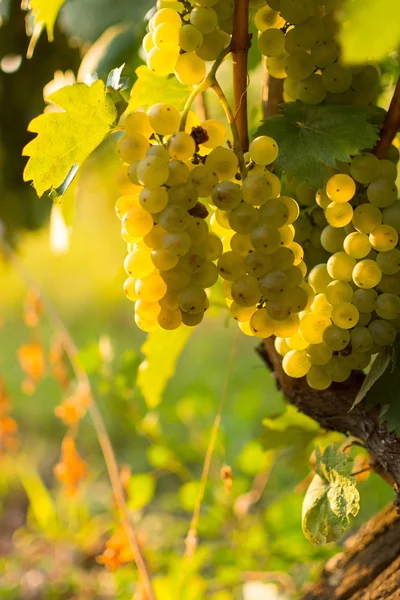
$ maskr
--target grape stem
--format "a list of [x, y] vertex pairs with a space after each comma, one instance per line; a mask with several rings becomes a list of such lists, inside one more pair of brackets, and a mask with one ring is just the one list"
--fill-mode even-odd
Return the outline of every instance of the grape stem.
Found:
[[90, 380], [86, 372], [81, 366], [78, 359], [79, 351], [69, 331], [51, 302], [43, 293], [38, 283], [24, 268], [11, 246], [0, 236], [0, 250], [8, 260], [29, 289], [37, 289], [47, 316], [60, 337], [64, 350], [74, 372], [77, 382], [87, 391], [90, 402], [88, 409], [104, 458], [108, 473], [114, 497], [119, 513], [121, 524], [125, 531], [129, 542], [139, 574], [141, 583], [146, 593], [148, 600], [156, 600], [150, 574], [139, 544], [137, 534], [133, 526], [126, 503], [115, 453], [102, 416], [94, 397]]
[[380, 133], [380, 138], [374, 149], [374, 154], [381, 159], [386, 157], [386, 153], [393, 141], [397, 133], [400, 129], [400, 78], [399, 76], [389, 108], [384, 120]]
[[263, 57], [262, 61], [263, 69], [263, 78], [262, 101], [263, 118], [266, 119], [271, 116], [276, 115], [279, 111], [279, 107], [283, 100], [283, 79], [278, 79], [269, 74], [266, 65], [266, 57]]
[[233, 81], [234, 103], [234, 113], [241, 144], [244, 151], [248, 151], [249, 143], [247, 108], [248, 68], [248, 52], [251, 45], [251, 36], [248, 31], [249, 15], [249, 0], [236, 0], [235, 6], [233, 32], [230, 47], [232, 53], [233, 63]]

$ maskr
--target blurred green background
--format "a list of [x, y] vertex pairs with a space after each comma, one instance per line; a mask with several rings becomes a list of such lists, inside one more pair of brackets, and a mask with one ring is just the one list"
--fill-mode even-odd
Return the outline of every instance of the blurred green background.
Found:
[[[26, 272], [36, 280], [64, 320], [81, 351], [81, 360], [88, 370], [120, 464], [132, 469], [127, 485], [128, 502], [143, 540], [144, 551], [154, 573], [158, 598], [170, 600], [181, 568], [184, 546], [213, 423], [227, 379], [227, 389], [221, 425], [199, 523], [199, 547], [188, 573], [184, 597], [188, 600], [268, 600], [296, 598], [338, 547], [312, 547], [301, 532], [301, 506], [310, 471], [309, 459], [314, 447], [342, 441], [340, 436], [321, 433], [312, 422], [285, 405], [270, 374], [255, 351], [255, 341], [240, 334], [217, 304], [189, 339], [159, 406], [149, 408], [136, 384], [137, 371], [144, 358], [141, 349], [145, 338], [134, 325], [132, 307], [122, 294], [124, 247], [114, 212], [116, 159], [112, 140], [103, 144], [86, 163], [70, 192], [76, 195], [76, 212], [68, 253], [57, 254], [50, 249], [49, 199], [37, 199], [29, 185], [23, 183], [21, 149], [30, 138], [25, 130], [30, 120], [44, 109], [43, 88], [58, 70], [84, 74], [97, 70], [104, 78], [111, 69], [126, 62], [125, 73], [132, 78], [140, 62], [139, 51], [145, 15], [151, 3], [143, 0], [69, 0], [62, 10], [52, 46], [42, 35], [32, 59], [26, 60], [28, 15], [20, 10], [19, 3], [0, 3], [3, 12], [0, 33], [0, 218]], [[137, 575], [134, 566], [128, 564], [112, 574], [95, 561], [116, 525], [111, 492], [96, 435], [87, 416], [80, 426], [76, 445], [88, 465], [88, 475], [76, 497], [68, 499], [51, 473], [59, 458], [65, 427], [53, 411], [66, 396], [51, 375], [48, 360], [45, 375], [30, 396], [20, 389], [24, 377], [17, 356], [19, 347], [30, 342], [32, 334], [22, 321], [27, 286], [6, 262], [0, 263], [0, 372], [12, 402], [12, 416], [18, 424], [19, 450], [0, 458], [0, 596], [1, 600], [135, 599]], [[392, 490], [374, 474], [360, 483], [361, 509], [355, 527], [391, 501]], [[250, 111], [254, 125], [260, 117], [259, 65], [253, 52], [250, 63], [255, 76], [250, 91]], [[45, 315], [40, 323], [40, 339], [47, 356], [55, 333]], [[225, 463], [233, 468], [233, 488], [228, 495], [219, 472]], [[20, 57], [19, 68], [12, 67], [3, 57]], [[222, 79], [229, 88], [228, 74], [222, 70]]]

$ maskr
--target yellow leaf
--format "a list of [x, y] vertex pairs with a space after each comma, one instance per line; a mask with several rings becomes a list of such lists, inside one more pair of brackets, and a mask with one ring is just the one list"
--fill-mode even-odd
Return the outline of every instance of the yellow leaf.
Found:
[[49, 41], [53, 41], [54, 33], [54, 25], [59, 12], [65, 0], [31, 0], [30, 5], [35, 21], [35, 25], [41, 25], [46, 27]]
[[55, 188], [62, 184], [72, 167], [76, 164], [80, 165], [103, 140], [113, 127], [117, 119], [117, 111], [110, 97], [106, 94], [103, 81], [98, 80], [90, 86], [80, 83], [65, 87], [51, 95], [48, 100], [62, 108], [62, 112], [50, 112], [39, 116], [32, 120], [28, 128], [29, 131], [38, 134], [33, 140], [26, 145], [22, 155], [30, 157], [24, 171], [24, 181], [32, 181], [37, 193], [40, 197], [46, 190]]
[[168, 382], [174, 374], [176, 369], [176, 364], [182, 352], [184, 347], [192, 332], [192, 328], [182, 326], [177, 329], [172, 331], [164, 330], [158, 330], [149, 334], [141, 350], [145, 357], [138, 370], [137, 384], [150, 410], [156, 407], [162, 402], [162, 395]]

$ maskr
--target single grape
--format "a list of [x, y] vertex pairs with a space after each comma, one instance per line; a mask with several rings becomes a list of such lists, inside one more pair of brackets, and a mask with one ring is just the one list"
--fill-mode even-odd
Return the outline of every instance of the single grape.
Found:
[[198, 313], [206, 308], [207, 302], [207, 297], [205, 292], [201, 286], [193, 283], [190, 284], [178, 292], [177, 296], [179, 302], [179, 306], [181, 310], [189, 314]]
[[287, 343], [285, 339], [285, 338], [276, 337], [274, 341], [274, 345], [276, 352], [282, 356], [283, 356], [289, 352], [290, 348]]
[[222, 255], [223, 249], [222, 243], [220, 239], [214, 233], [210, 233], [207, 238], [205, 245], [206, 255], [206, 259], [212, 261], [218, 260], [218, 258]]
[[229, 308], [230, 314], [233, 319], [239, 322], [249, 321], [253, 314], [257, 310], [255, 306], [248, 307], [238, 304], [234, 301], [233, 301]]
[[333, 308], [331, 317], [334, 324], [343, 329], [349, 329], [355, 326], [359, 319], [359, 313], [356, 307], [352, 303], [348, 302], [343, 302], [336, 305]]
[[179, 31], [182, 23], [176, 24], [169, 22], [165, 22], [157, 26], [152, 33], [153, 41], [155, 45], [159, 50], [164, 51], [176, 51], [179, 45]]
[[315, 293], [320, 293], [325, 292], [328, 286], [333, 280], [328, 271], [326, 264], [318, 264], [311, 270], [308, 276], [308, 281]]
[[343, 229], [334, 227], [328, 224], [322, 231], [320, 236], [320, 240], [323, 248], [331, 254], [340, 251], [343, 247], [343, 243], [345, 239], [345, 233]]
[[353, 258], [359, 259], [367, 256], [371, 250], [371, 246], [369, 238], [366, 234], [359, 232], [353, 232], [347, 235], [343, 243], [343, 246], [346, 253]]
[[325, 329], [323, 333], [323, 342], [333, 351], [337, 352], [345, 349], [348, 345], [350, 341], [350, 335], [349, 331], [338, 326], [334, 324], [332, 324]]
[[163, 240], [163, 248], [170, 252], [173, 256], [180, 257], [184, 256], [189, 250], [191, 245], [191, 241], [190, 237], [187, 232], [183, 231], [178, 233], [168, 232], [164, 235]]
[[287, 74], [285, 68], [288, 55], [287, 52], [285, 52], [275, 57], [268, 57], [266, 63], [267, 70], [269, 74], [275, 78], [279, 79], [283, 79], [287, 77]]
[[306, 354], [312, 365], [321, 366], [326, 365], [329, 361], [332, 356], [333, 350], [324, 342], [317, 344], [313, 344], [309, 345], [306, 349]]
[[329, 362], [327, 366], [330, 375], [333, 381], [338, 383], [342, 383], [350, 377], [351, 373], [351, 369], [348, 365], [343, 357], [339, 355], [340, 356], [333, 356]]
[[230, 281], [234, 281], [244, 274], [244, 270], [243, 259], [231, 251], [229, 251], [222, 254], [217, 263], [218, 271], [221, 277]]
[[335, 62], [337, 58], [338, 54], [338, 50], [337, 46], [334, 41], [330, 40], [323, 40], [322, 43], [316, 46], [311, 49], [311, 57], [315, 65], [320, 68], [325, 68]]
[[327, 299], [329, 303], [333, 306], [340, 304], [344, 302], [351, 302], [353, 297], [354, 292], [350, 284], [346, 282], [338, 280], [334, 280], [327, 286], [325, 294]]
[[400, 298], [396, 294], [390, 293], [383, 293], [378, 296], [375, 310], [379, 317], [386, 320], [390, 320], [398, 318], [400, 315]]
[[131, 163], [138, 160], [142, 160], [146, 156], [146, 152], [150, 145], [146, 137], [139, 133], [129, 135], [125, 135], [120, 138], [117, 144], [118, 153], [121, 159], [126, 163]]
[[127, 298], [133, 302], [136, 302], [138, 299], [135, 288], [136, 284], [136, 279], [132, 277], [128, 277], [124, 283], [123, 289], [125, 294]]
[[168, 162], [169, 175], [166, 184], [169, 188], [170, 187], [181, 184], [182, 183], [186, 183], [189, 178], [190, 172], [188, 167], [186, 163], [181, 160], [174, 159]]
[[197, 284], [204, 288], [210, 288], [215, 284], [218, 279], [218, 270], [215, 264], [210, 261], [206, 261], [199, 267], [193, 271], [192, 281]]
[[160, 103], [152, 106], [148, 109], [147, 114], [149, 117], [151, 128], [157, 133], [161, 135], [170, 135], [179, 129], [180, 115], [176, 108], [167, 104]]
[[394, 203], [397, 199], [397, 189], [396, 185], [393, 181], [389, 179], [385, 179], [380, 177], [371, 182], [368, 186], [367, 191], [367, 196], [370, 203], [380, 208], [384, 208], [389, 206]]
[[285, 51], [285, 34], [279, 29], [265, 29], [260, 35], [258, 39], [258, 48], [261, 54], [265, 56], [277, 56]]
[[398, 241], [398, 235], [395, 229], [389, 225], [383, 225], [379, 225], [374, 228], [369, 235], [369, 240], [372, 247], [376, 250], [380, 252], [387, 252], [394, 249], [397, 245]]
[[239, 305], [248, 307], [250, 306], [254, 306], [260, 301], [261, 295], [260, 285], [256, 277], [249, 275], [242, 275], [233, 282], [231, 289], [232, 298]]
[[250, 157], [256, 164], [263, 165], [268, 165], [275, 161], [278, 155], [279, 150], [276, 141], [272, 138], [268, 136], [259, 136], [252, 141], [250, 145], [249, 150]]
[[390, 323], [386, 320], [381, 319], [377, 319], [368, 324], [368, 329], [372, 336], [374, 343], [378, 344], [381, 346], [385, 346], [389, 345], [393, 343], [396, 337], [396, 328]]
[[215, 61], [224, 49], [230, 42], [230, 36], [224, 32], [219, 29], [215, 29], [214, 31], [208, 34], [203, 34], [203, 42], [200, 48], [196, 52], [197, 56], [201, 58], [204, 61]]
[[176, 62], [178, 55], [178, 48], [176, 52], [172, 51], [168, 51], [161, 50], [157, 47], [153, 47], [148, 54], [146, 61], [148, 69], [156, 75], [161, 77], [166, 76], [174, 72]]
[[356, 267], [356, 260], [348, 255], [344, 252], [337, 252], [331, 256], [328, 260], [327, 265], [327, 270], [331, 278], [337, 280], [348, 282], [351, 281], [352, 277], [353, 271]]
[[214, 188], [218, 182], [218, 177], [208, 166], [204, 165], [199, 165], [193, 169], [190, 173], [189, 179], [193, 183], [197, 190], [199, 198], [205, 198], [211, 195]]
[[167, 290], [166, 284], [158, 272], [154, 272], [142, 279], [137, 279], [135, 289], [139, 299], [143, 300], [147, 302], [156, 302], [162, 298], [165, 294]]
[[306, 376], [307, 384], [313, 389], [320, 391], [327, 389], [332, 383], [332, 378], [328, 368], [322, 366], [318, 366], [312, 365]]
[[[242, 202], [230, 212], [228, 217], [230, 226], [234, 231], [243, 234], [250, 234], [258, 226], [261, 215], [256, 208], [248, 204]], [[229, 183], [228, 181], [223, 183]]]
[[139, 111], [135, 111], [128, 114], [125, 118], [123, 122], [123, 127], [126, 135], [129, 136], [133, 135], [140, 134], [147, 138], [148, 138], [154, 133], [152, 128], [150, 122], [148, 115], [144, 112]]
[[377, 263], [382, 272], [382, 273], [392, 275], [400, 271], [400, 250], [396, 248], [392, 249], [393, 250], [383, 252], [379, 252], [376, 258]]
[[322, 293], [315, 295], [311, 308], [312, 313], [326, 317], [331, 317], [332, 311], [332, 306], [329, 302], [325, 293]]
[[250, 205], [259, 206], [264, 203], [273, 198], [273, 192], [271, 182], [265, 177], [264, 173], [252, 173], [242, 182], [242, 188], [243, 200]]
[[194, 52], [186, 52], [178, 56], [175, 66], [175, 75], [180, 82], [186, 85], [195, 85], [201, 82], [204, 78], [206, 74], [206, 66], [205, 61]]
[[275, 323], [268, 313], [265, 308], [255, 310], [251, 317], [249, 323], [250, 329], [253, 335], [260, 338], [266, 338], [271, 336], [274, 332]]
[[227, 148], [219, 147], [213, 149], [206, 159], [206, 166], [219, 177], [220, 180], [227, 180], [232, 179], [235, 177], [238, 167], [238, 159], [235, 153]]
[[310, 369], [311, 364], [304, 350], [292, 350], [283, 357], [282, 365], [285, 372], [289, 377], [296, 378], [300, 378], [306, 375]]
[[191, 24], [184, 24], [179, 31], [179, 46], [186, 52], [192, 52], [198, 50], [201, 46], [203, 42], [203, 36], [201, 32], [195, 27]]
[[336, 94], [344, 92], [349, 88], [352, 82], [352, 74], [350, 69], [335, 63], [327, 66], [324, 70], [322, 74], [322, 78], [323, 84], [327, 91]]
[[275, 28], [278, 29], [284, 25], [284, 20], [279, 13], [279, 12], [274, 10], [267, 5], [265, 5], [258, 10], [255, 15], [254, 20], [255, 27], [261, 32], [271, 28]]
[[370, 313], [375, 310], [378, 294], [375, 289], [357, 289], [354, 293], [352, 300], [352, 302], [360, 312], [365, 313]]
[[218, 208], [225, 211], [230, 211], [234, 209], [239, 206], [242, 200], [242, 196], [241, 189], [239, 185], [229, 181], [224, 181], [217, 184], [214, 188], [212, 194], [212, 203]]
[[163, 187], [158, 187], [154, 188], [143, 188], [141, 192], [140, 191], [139, 201], [141, 205], [144, 209], [150, 213], [158, 213], [166, 207], [168, 203], [168, 195], [167, 190]]
[[195, 152], [195, 144], [194, 140], [192, 136], [184, 132], [176, 132], [168, 139], [167, 146], [170, 155], [172, 159], [186, 160], [191, 158]]
[[160, 273], [163, 279], [167, 285], [169, 292], [176, 292], [186, 287], [190, 282], [192, 273], [190, 269], [185, 265], [179, 262], [176, 266]]
[[190, 13], [190, 23], [195, 27], [203, 34], [209, 34], [217, 28], [218, 24], [218, 16], [216, 12], [213, 8], [209, 7], [197, 6]]
[[344, 227], [352, 221], [354, 212], [352, 207], [349, 203], [345, 203], [331, 202], [326, 209], [325, 212], [326, 221], [333, 227], [340, 228]]
[[181, 18], [177, 11], [171, 8], [165, 8], [157, 11], [154, 15], [151, 20], [151, 25], [153, 32], [156, 27], [162, 23], [174, 23], [178, 28], [181, 24]]
[[169, 204], [174, 205], [180, 206], [186, 210], [190, 210], [197, 204], [198, 198], [198, 194], [197, 189], [194, 184], [189, 181], [186, 183], [172, 186], [168, 191]]
[[296, 333], [291, 336], [286, 338], [287, 345], [289, 346], [289, 350], [306, 350], [310, 345], [310, 344], [303, 336], [300, 331], [297, 331]]
[[340, 174], [333, 175], [328, 181], [326, 185], [326, 192], [328, 196], [332, 201], [332, 202], [343, 203], [347, 202], [352, 199], [355, 194], [356, 190], [356, 186], [354, 181], [349, 175], [338, 173]]
[[378, 207], [370, 204], [361, 204], [354, 210], [353, 215], [352, 222], [355, 229], [363, 233], [368, 234], [376, 227], [382, 223], [382, 214]]
[[268, 273], [273, 271], [271, 255], [266, 255], [261, 253], [257, 251], [252, 251], [245, 256], [244, 261], [244, 267], [247, 273], [254, 276], [258, 278], [262, 277]]
[[145, 210], [140, 206], [132, 206], [128, 211], [122, 218], [122, 224], [124, 228], [130, 236], [135, 238], [142, 237], [148, 233], [149, 233], [153, 226], [153, 219], [151, 215]]
[[145, 301], [139, 298], [135, 304], [135, 312], [140, 318], [151, 321], [157, 318], [160, 313], [161, 307], [158, 302]]
[[169, 176], [168, 163], [163, 159], [156, 156], [150, 156], [139, 162], [137, 169], [137, 177], [140, 183], [147, 188], [152, 189], [157, 188], [165, 184]]
[[295, 81], [299, 81], [303, 80], [307, 78], [313, 73], [315, 69], [315, 65], [311, 57], [308, 53], [303, 50], [298, 50], [298, 51], [288, 56], [285, 62], [285, 71], [288, 77]]
[[364, 259], [359, 262], [354, 268], [352, 277], [354, 282], [358, 287], [366, 289], [370, 289], [378, 285], [381, 279], [382, 275], [381, 269], [379, 267], [376, 262], [370, 259]]
[[[308, 77], [299, 82], [298, 82], [296, 90], [296, 98], [302, 102], [309, 105], [317, 105], [323, 102], [326, 97], [327, 92], [323, 85], [321, 74], [313, 73]], [[288, 81], [288, 77], [287, 79], [284, 81]]]
[[289, 289], [288, 278], [285, 272], [279, 271], [273, 271], [263, 276], [260, 280], [260, 285], [263, 296], [268, 300], [279, 299], [283, 293]]
[[379, 173], [379, 161], [376, 156], [370, 153], [364, 153], [354, 157], [351, 162], [350, 167], [350, 173], [354, 180], [360, 183], [364, 184], [368, 184], [378, 177]]
[[165, 249], [161, 248], [157, 249], [151, 251], [151, 259], [153, 264], [158, 270], [162, 271], [166, 271], [173, 268], [177, 265], [178, 261], [178, 257], [172, 256]]
[[279, 246], [281, 242], [281, 239], [279, 231], [277, 228], [269, 225], [259, 225], [252, 231], [251, 236], [251, 241], [254, 248], [262, 254], [270, 254], [276, 250]]

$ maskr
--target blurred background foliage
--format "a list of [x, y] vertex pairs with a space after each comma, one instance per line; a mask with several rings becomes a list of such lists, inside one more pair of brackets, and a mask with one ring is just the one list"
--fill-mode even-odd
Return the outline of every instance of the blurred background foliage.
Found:
[[[27, 271], [40, 285], [65, 320], [81, 350], [81, 359], [92, 380], [120, 465], [124, 465], [128, 501], [138, 527], [145, 553], [156, 576], [155, 585], [159, 598], [169, 600], [182, 563], [183, 550], [211, 431], [226, 376], [228, 383], [223, 418], [199, 522], [200, 546], [190, 566], [184, 600], [280, 600], [296, 598], [308, 583], [317, 577], [322, 564], [339, 549], [332, 545], [322, 548], [309, 545], [301, 531], [301, 504], [308, 482], [313, 448], [341, 441], [340, 435], [321, 433], [313, 422], [286, 406], [270, 375], [255, 352], [253, 340], [237, 334], [214, 298], [214, 309], [188, 341], [158, 406], [148, 406], [135, 380], [142, 361], [143, 336], [134, 326], [132, 309], [122, 295], [124, 249], [113, 207], [117, 194], [115, 183], [116, 159], [109, 139], [86, 162], [69, 194], [76, 196], [75, 220], [68, 253], [52, 253], [49, 249], [50, 199], [37, 199], [33, 190], [21, 181], [24, 162], [20, 152], [31, 136], [25, 132], [29, 121], [44, 109], [43, 89], [51, 80], [77, 77], [81, 80], [96, 70], [104, 79], [112, 68], [125, 63], [124, 74], [135, 80], [135, 69], [142, 63], [139, 49], [145, 25], [143, 18], [152, 3], [146, 0], [68, 0], [61, 12], [52, 46], [42, 35], [30, 60], [26, 59], [30, 15], [20, 10], [19, 2], [0, 2], [0, 218]], [[12, 415], [18, 425], [19, 448], [0, 458], [0, 596], [2, 600], [131, 599], [135, 593], [136, 569], [130, 564], [110, 573], [95, 561], [115, 525], [111, 492], [95, 434], [87, 417], [81, 425], [77, 442], [81, 456], [87, 461], [89, 473], [76, 498], [66, 497], [51, 472], [58, 459], [65, 428], [53, 413], [65, 395], [51, 376], [48, 358], [54, 331], [44, 315], [40, 328], [40, 340], [46, 355], [46, 374], [29, 396], [20, 389], [23, 376], [17, 357], [18, 351], [33, 335], [21, 319], [27, 291], [24, 284], [8, 265], [0, 262], [0, 372], [12, 403]], [[391, 501], [392, 490], [375, 474], [360, 478], [361, 508], [355, 527]], [[260, 98], [261, 66], [255, 51], [249, 55], [253, 79], [249, 90], [250, 126], [254, 132], [261, 117]], [[225, 463], [233, 469], [233, 488], [229, 494], [219, 472]], [[382, 64], [390, 84], [399, 67], [396, 56]], [[207, 109], [214, 118], [221, 116], [211, 97], [206, 97]], [[229, 63], [221, 68], [221, 79], [229, 92]], [[362, 469], [364, 457], [358, 448], [356, 462]], [[232, 367], [227, 374], [232, 346], [235, 351]], [[382, 105], [389, 101], [383, 89]]]

